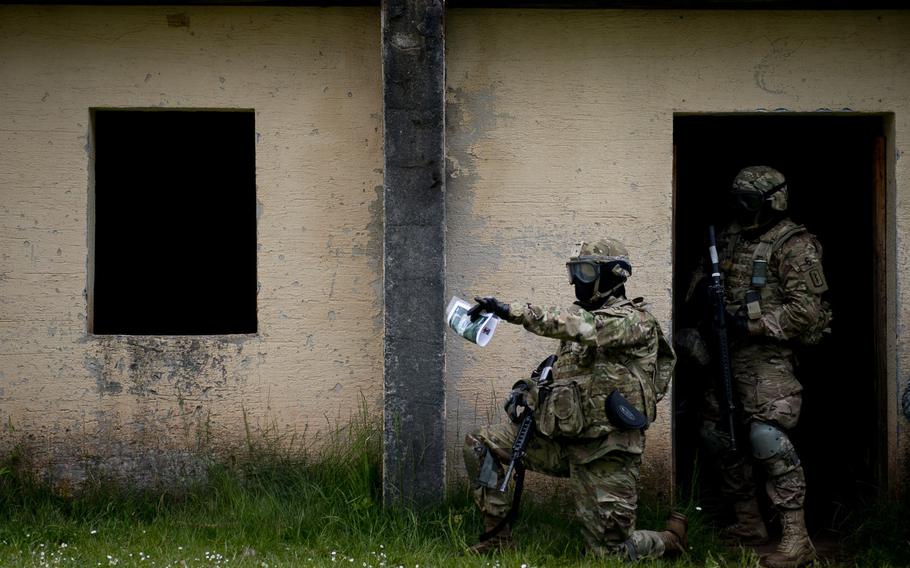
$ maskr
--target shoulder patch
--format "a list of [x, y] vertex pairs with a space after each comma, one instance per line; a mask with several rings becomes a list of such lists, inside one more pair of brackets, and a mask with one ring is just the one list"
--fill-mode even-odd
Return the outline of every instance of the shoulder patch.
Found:
[[799, 277], [806, 285], [809, 291], [816, 294], [820, 294], [827, 291], [828, 287], [820, 259], [814, 253], [814, 251], [805, 251], [805, 253], [796, 256], [789, 264], [792, 271], [796, 273]]
[[806, 271], [804, 280], [805, 280], [811, 292], [819, 294], [825, 292], [828, 288], [820, 263], [817, 263]]

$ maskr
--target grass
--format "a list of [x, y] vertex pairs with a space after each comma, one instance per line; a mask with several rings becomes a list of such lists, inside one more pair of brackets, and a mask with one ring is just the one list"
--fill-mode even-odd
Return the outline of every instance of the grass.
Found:
[[[352, 568], [421, 567], [464, 567], [623, 566], [617, 561], [596, 562], [582, 557], [578, 526], [548, 498], [527, 498], [516, 531], [519, 541], [517, 550], [488, 558], [459, 555], [480, 533], [480, 520], [465, 490], [454, 490], [442, 506], [420, 513], [383, 510], [379, 504], [381, 432], [370, 420], [362, 420], [336, 434], [323, 453], [306, 458], [257, 455], [257, 448], [251, 445], [249, 460], [243, 465], [213, 467], [206, 483], [182, 492], [127, 493], [99, 483], [76, 498], [64, 498], [49, 491], [44, 485], [21, 475], [13, 462], [0, 467], [0, 566], [348, 566]], [[757, 566], [757, 557], [746, 551], [722, 552], [699, 512], [690, 506], [692, 555], [682, 561], [639, 563], [643, 566]], [[642, 507], [640, 526], [660, 527], [666, 512]], [[881, 527], [906, 521], [897, 509], [879, 526], [869, 526], [865, 535], [881, 539]], [[859, 565], [896, 565], [891, 555], [868, 553]], [[888, 544], [865, 542], [881, 552]]]

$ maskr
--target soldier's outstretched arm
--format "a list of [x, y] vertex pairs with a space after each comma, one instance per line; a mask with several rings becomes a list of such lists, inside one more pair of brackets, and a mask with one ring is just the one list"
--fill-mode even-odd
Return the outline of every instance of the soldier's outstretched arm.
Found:
[[508, 322], [522, 326], [529, 331], [538, 335], [556, 339], [590, 345], [620, 347], [637, 345], [651, 340], [656, 332], [656, 321], [650, 318], [643, 318], [638, 311], [630, 307], [607, 308], [595, 314], [574, 305], [569, 308], [513, 303], [509, 305]]

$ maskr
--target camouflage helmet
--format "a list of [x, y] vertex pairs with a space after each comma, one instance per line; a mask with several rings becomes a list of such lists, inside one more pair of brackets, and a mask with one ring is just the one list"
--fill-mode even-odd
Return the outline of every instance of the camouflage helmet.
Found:
[[600, 278], [602, 266], [611, 273], [613, 278], [624, 282], [631, 274], [632, 269], [628, 251], [624, 244], [617, 240], [609, 238], [605, 238], [594, 241], [583, 241], [576, 244], [567, 266], [570, 282], [580, 281], [586, 283], [592, 283]]
[[742, 169], [734, 178], [730, 193], [735, 201], [735, 206], [746, 211], [759, 212], [762, 208], [763, 203], [768, 202], [771, 209], [775, 211], [786, 211], [788, 204], [788, 192], [785, 178], [783, 174], [769, 166], [753, 166]]

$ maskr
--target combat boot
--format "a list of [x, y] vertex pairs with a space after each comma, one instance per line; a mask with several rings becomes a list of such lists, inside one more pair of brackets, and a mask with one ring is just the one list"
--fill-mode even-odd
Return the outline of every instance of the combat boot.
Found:
[[684, 514], [677, 512], [672, 512], [667, 521], [666, 530], [658, 533], [664, 545], [665, 550], [663, 555], [668, 557], [678, 556], [686, 553], [688, 549], [687, 530], [688, 519]]
[[765, 544], [768, 540], [768, 533], [761, 514], [757, 500], [753, 498], [749, 500], [734, 502], [734, 509], [736, 516], [736, 522], [720, 531], [720, 539], [729, 545], [758, 545]]
[[[487, 540], [482, 540], [476, 544], [468, 548], [466, 552], [468, 554], [484, 555], [494, 553], [500, 551], [513, 549], [515, 545], [513, 539], [510, 525], [507, 523], [497, 534], [493, 535]], [[485, 533], [494, 529], [502, 519], [495, 516], [484, 514], [484, 529]]]
[[762, 559], [762, 565], [771, 568], [796, 568], [817, 559], [816, 552], [807, 532], [804, 519], [804, 512], [802, 509], [781, 511], [782, 533], [782, 539], [775, 552]]

